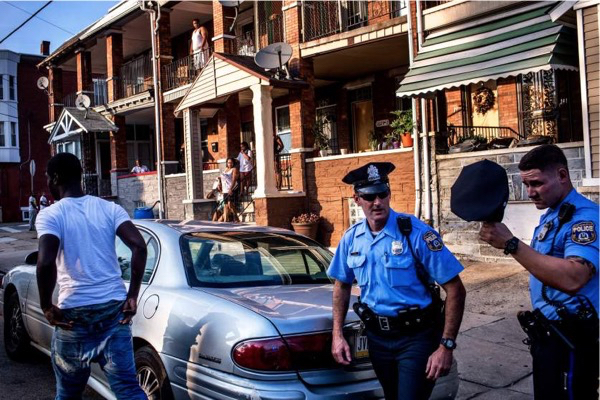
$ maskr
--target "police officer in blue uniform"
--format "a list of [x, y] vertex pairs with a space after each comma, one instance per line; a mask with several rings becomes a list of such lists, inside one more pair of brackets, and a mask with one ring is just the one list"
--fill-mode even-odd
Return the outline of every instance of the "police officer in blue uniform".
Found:
[[[387, 399], [428, 399], [436, 379], [448, 373], [452, 364], [452, 355], [463, 314], [466, 292], [458, 275], [464, 268], [443, 244], [437, 232], [413, 216], [398, 213], [390, 208], [391, 191], [388, 182], [388, 175], [395, 167], [391, 162], [368, 164], [350, 172], [343, 178], [343, 182], [354, 186], [354, 200], [363, 210], [366, 218], [348, 229], [341, 240], [327, 273], [335, 280], [333, 295], [333, 331], [332, 354], [338, 363], [345, 365], [352, 363], [352, 352], [343, 334], [343, 325], [349, 305], [352, 284], [355, 278], [361, 291], [359, 302], [353, 304], [353, 308], [365, 325], [368, 341], [370, 359]], [[439, 296], [434, 281], [440, 284], [446, 293], [445, 307]]]
[[520, 174], [529, 196], [538, 209], [547, 209], [535, 231], [531, 247], [519, 241], [503, 223], [483, 223], [479, 238], [510, 255], [530, 272], [530, 294], [534, 312], [519, 312], [519, 321], [527, 334], [533, 361], [534, 394], [536, 399], [598, 399], [598, 311], [599, 291], [598, 266], [599, 257], [598, 236], [599, 207], [572, 188], [566, 157], [556, 145], [542, 145], [528, 152], [519, 163]]

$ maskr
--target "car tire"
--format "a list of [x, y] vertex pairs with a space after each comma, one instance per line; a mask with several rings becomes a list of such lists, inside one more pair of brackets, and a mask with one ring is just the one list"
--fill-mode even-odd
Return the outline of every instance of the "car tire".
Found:
[[139, 384], [146, 394], [149, 400], [172, 400], [173, 396], [169, 381], [164, 367], [157, 353], [150, 346], [144, 346], [135, 351], [135, 356], [136, 372]]
[[17, 361], [24, 361], [30, 353], [30, 338], [25, 328], [21, 311], [18, 294], [14, 292], [7, 299], [4, 320], [4, 339], [5, 349], [8, 356], [10, 358]]

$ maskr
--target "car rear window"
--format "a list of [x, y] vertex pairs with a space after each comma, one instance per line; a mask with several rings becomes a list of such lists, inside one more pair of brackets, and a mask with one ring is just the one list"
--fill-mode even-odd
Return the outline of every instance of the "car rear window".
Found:
[[305, 238], [292, 235], [260, 232], [228, 232], [210, 233], [205, 232], [182, 235], [180, 242], [181, 249], [189, 284], [198, 287], [237, 287], [275, 285], [316, 284], [331, 283], [326, 272], [332, 256], [330, 252], [317, 243]]

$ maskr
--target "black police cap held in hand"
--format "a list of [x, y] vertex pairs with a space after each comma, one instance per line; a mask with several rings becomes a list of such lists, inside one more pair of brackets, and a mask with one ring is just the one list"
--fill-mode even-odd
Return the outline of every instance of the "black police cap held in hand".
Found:
[[366, 194], [380, 193], [389, 190], [388, 180], [388, 176], [395, 168], [394, 164], [387, 162], [371, 162], [357, 169], [350, 171], [342, 180], [344, 183], [353, 185], [356, 192]]
[[467, 221], [501, 222], [503, 217], [505, 208], [509, 197], [508, 180], [505, 169], [499, 165], [489, 160], [483, 160], [467, 166], [463, 168], [459, 176], [451, 189], [451, 209], [454, 214]]

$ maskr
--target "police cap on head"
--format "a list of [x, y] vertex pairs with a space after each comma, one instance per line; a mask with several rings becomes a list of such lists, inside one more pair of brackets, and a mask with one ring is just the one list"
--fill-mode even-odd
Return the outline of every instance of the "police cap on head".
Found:
[[392, 172], [395, 168], [394, 164], [387, 162], [371, 162], [357, 169], [350, 171], [342, 180], [344, 183], [353, 185], [356, 192], [366, 194], [380, 193], [389, 190], [388, 179], [388, 174]]
[[501, 222], [509, 196], [508, 181], [507, 175], [505, 169], [499, 165], [489, 160], [483, 160], [467, 166], [463, 168], [459, 176], [451, 189], [451, 209], [454, 214], [467, 221], [476, 221]]

